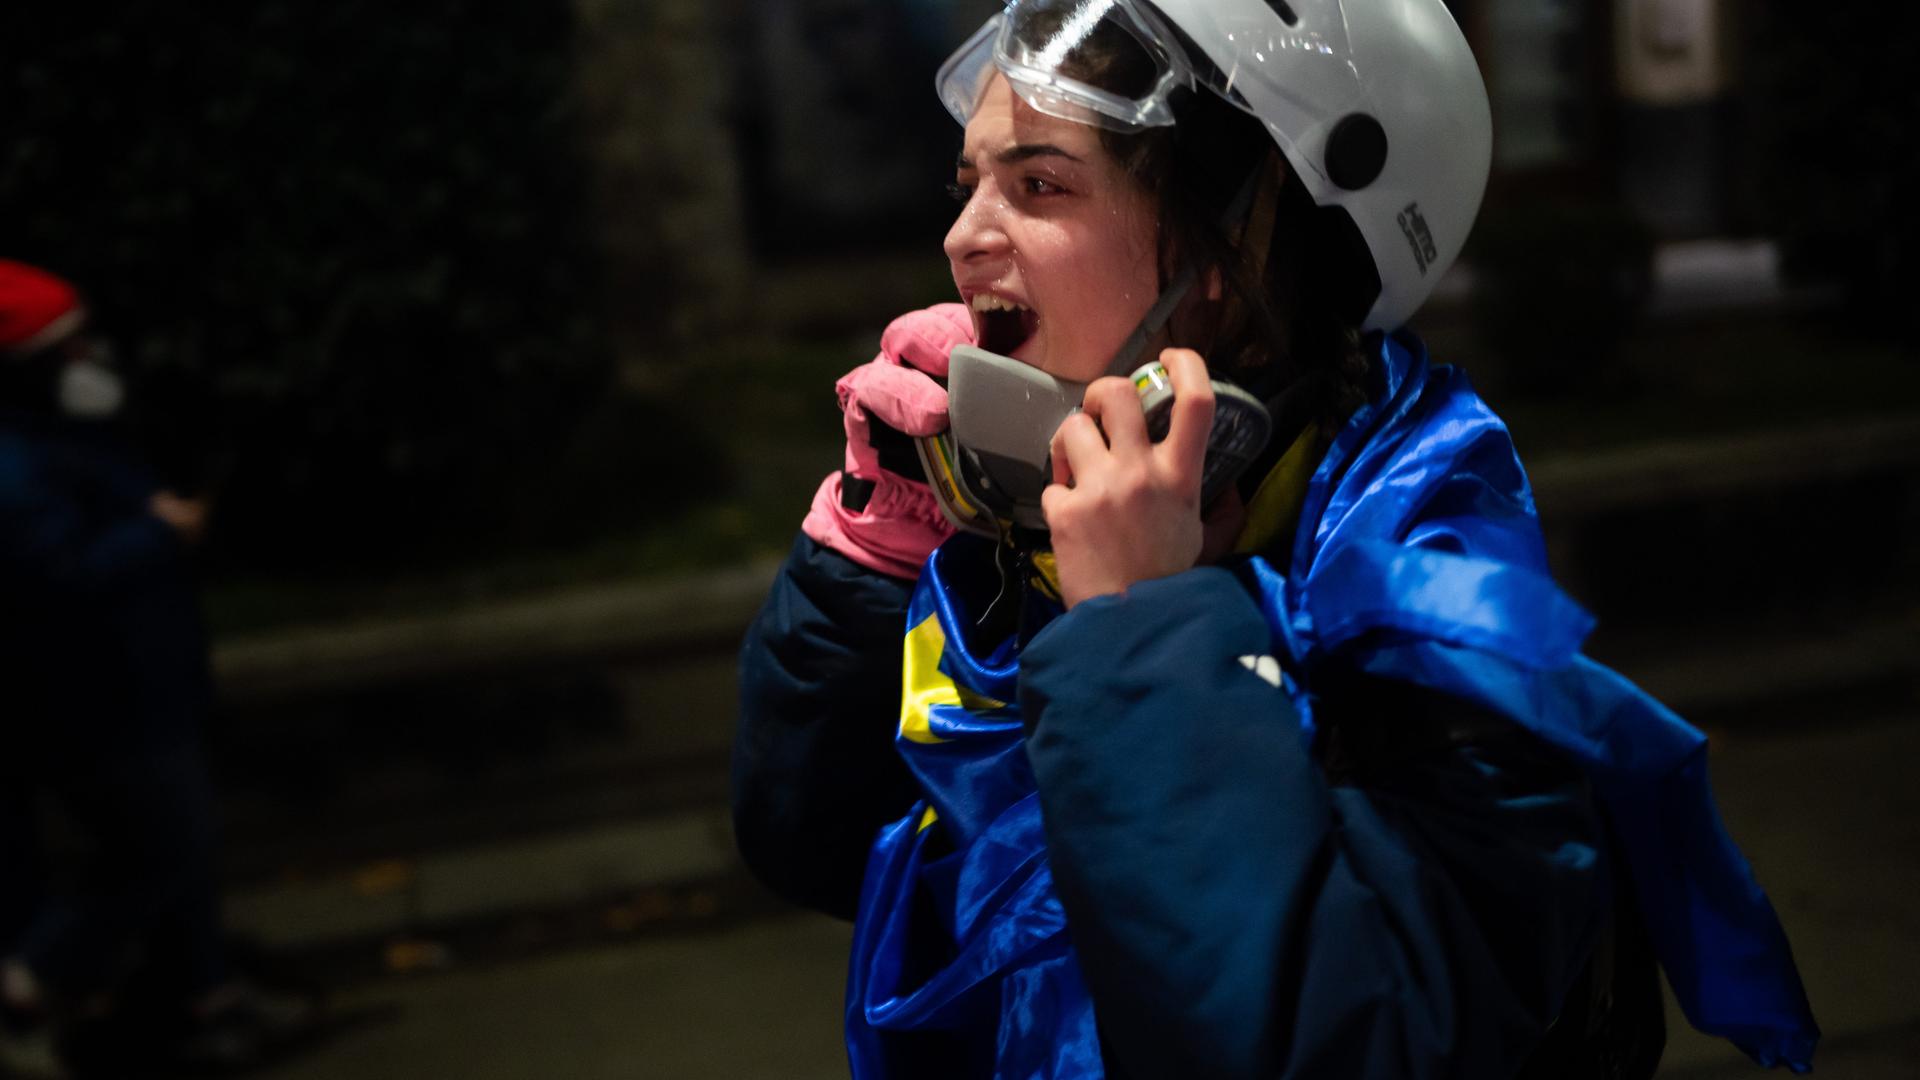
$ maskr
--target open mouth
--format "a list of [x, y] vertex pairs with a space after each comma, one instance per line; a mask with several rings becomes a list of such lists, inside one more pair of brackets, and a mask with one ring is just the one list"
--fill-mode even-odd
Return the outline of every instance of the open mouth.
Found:
[[969, 306], [975, 320], [979, 347], [989, 352], [1005, 356], [1009, 356], [1032, 337], [1037, 328], [1037, 315], [1033, 310], [1001, 297], [990, 294], [979, 294], [972, 298]]

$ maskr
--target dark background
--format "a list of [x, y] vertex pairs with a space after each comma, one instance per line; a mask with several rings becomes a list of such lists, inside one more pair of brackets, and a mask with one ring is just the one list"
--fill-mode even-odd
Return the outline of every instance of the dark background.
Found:
[[[736, 46], [754, 42], [750, 19], [705, 31], [698, 62], [728, 62], [707, 115], [598, 116], [576, 13], [571, 4], [349, 3], [259, 3], [211, 15], [179, 5], [119, 3], [37, 7], [10, 15], [0, 59], [0, 250], [75, 279], [137, 380], [138, 420], [174, 484], [218, 491], [222, 519], [209, 569], [376, 574], [583, 538], [660, 519], [696, 500], [727, 495], [732, 481], [723, 421], [676, 408], [671, 384], [636, 392], [627, 369], [719, 347], [705, 328], [676, 325], [676, 310], [699, 285], [676, 265], [698, 255], [665, 238], [677, 188], [727, 179], [648, 168], [625, 190], [596, 192], [595, 146], [618, 123], [713, 128], [738, 176], [727, 243], [754, 257], [856, 251], [898, 236], [938, 237], [939, 188], [952, 135], [922, 86], [936, 40], [915, 39], [903, 6], [843, 4], [793, 18], [801, 45], [846, 78], [824, 89], [823, 112], [860, 115], [869, 132], [916, 130], [927, 136], [847, 149], [838, 194], [793, 191], [768, 161], [771, 134], [760, 103], [786, 91]], [[648, 54], [674, 52], [673, 25], [622, 29], [641, 63], [613, 73], [643, 83], [673, 75]], [[613, 239], [596, 211], [613, 203], [644, 235]], [[643, 327], [644, 355], [622, 357], [616, 326]]]
[[[785, 549], [820, 477], [841, 461], [832, 379], [870, 356], [888, 318], [952, 295], [940, 246], [958, 131], [930, 93], [934, 67], [996, 5], [990, 0], [525, 0], [511, 5], [258, 2], [233, 8], [126, 2], [34, 6], [0, 16], [0, 256], [42, 264], [78, 282], [134, 380], [130, 420], [172, 484], [217, 500], [201, 563], [224, 697], [215, 732], [234, 926], [360, 994], [413, 1011], [289, 1075], [598, 1075], [837, 1075], [833, 1009], [844, 930], [756, 921], [731, 938], [722, 923], [775, 910], [732, 862], [724, 822], [733, 648], [765, 582], [746, 571]], [[1837, 1050], [1920, 1061], [1907, 965], [1914, 938], [1910, 743], [1920, 511], [1911, 435], [1920, 377], [1906, 315], [1915, 295], [1920, 43], [1906, 8], [1849, 0], [1808, 7], [1769, 0], [1461, 0], [1452, 4], [1488, 77], [1497, 136], [1493, 182], [1463, 264], [1414, 322], [1441, 362], [1461, 363], [1508, 422], [1539, 487], [1556, 575], [1602, 622], [1593, 651], [1713, 731], [1728, 817], [1780, 907]], [[1687, 60], [1707, 42], [1622, 32], [1621, 18], [1683, 9], [1716, 12], [1712, 70], [1688, 93], [1652, 94], [1624, 69]], [[772, 1016], [796, 1016], [777, 1038], [810, 1039], [807, 1068], [746, 1034], [739, 999]], [[555, 947], [637, 936], [659, 949], [545, 960]], [[759, 1047], [760, 1072], [727, 1064]]]
[[[209, 574], [385, 576], [659, 530], [691, 506], [741, 494], [737, 419], [706, 390], [727, 357], [831, 345], [844, 367], [859, 359], [845, 341], [884, 322], [892, 305], [943, 298], [937, 241], [950, 209], [939, 195], [957, 135], [927, 90], [931, 68], [989, 4], [942, 0], [821, 0], [619, 9], [549, 0], [489, 5], [262, 2], [212, 14], [154, 2], [35, 6], [10, 16], [0, 55], [0, 250], [77, 280], [138, 381], [135, 418], [173, 483], [220, 496]], [[1833, 332], [1900, 341], [1898, 314], [1912, 294], [1916, 161], [1914, 64], [1920, 45], [1865, 0], [1824, 4], [1817, 19], [1782, 3], [1734, 5], [1725, 87], [1701, 103], [1653, 108], [1624, 98], [1610, 73], [1622, 43], [1610, 28], [1615, 4], [1537, 4], [1560, 28], [1531, 38], [1501, 31], [1529, 4], [1457, 3], [1503, 107], [1501, 68], [1548, 59], [1554, 152], [1501, 162], [1469, 260], [1481, 270], [1471, 315], [1490, 393], [1632, 400], [1614, 358], [1647, 293], [1654, 244], [1699, 235], [1773, 238], [1791, 285], [1832, 285]], [[916, 290], [866, 288], [860, 266], [912, 264]], [[781, 287], [811, 274], [820, 296]]]

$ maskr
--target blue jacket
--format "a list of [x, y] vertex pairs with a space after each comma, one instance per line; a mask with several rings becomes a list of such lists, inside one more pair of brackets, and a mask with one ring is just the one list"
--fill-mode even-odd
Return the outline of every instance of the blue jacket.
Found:
[[[828, 609], [858, 601], [877, 611], [898, 602], [905, 586], [854, 574], [802, 543], [746, 645], [736, 791], [743, 852], [770, 879], [845, 913], [845, 891], [806, 872], [835, 829], [902, 812], [876, 839], [859, 907], [849, 998], [849, 1045], [856, 1075], [1510, 1076], [1545, 1030], [1590, 949], [1611, 892], [1599, 803], [1623, 835], [1633, 880], [1669, 973], [1695, 1024], [1731, 1036], [1762, 1060], [1805, 1065], [1816, 1033], [1773, 914], [1713, 818], [1699, 734], [1576, 652], [1589, 621], [1548, 583], [1530, 493], [1504, 429], [1457, 375], [1390, 339], [1380, 345], [1373, 402], [1350, 419], [1315, 472], [1288, 559], [1197, 570], [1082, 605], [1029, 636], [975, 642], [975, 614], [999, 589], [989, 558], [967, 539], [937, 552], [910, 603], [899, 749], [923, 801], [905, 805], [899, 768], [818, 752], [822, 738], [870, 738], [882, 722], [811, 694], [858, 682], [884, 652]], [[1331, 784], [1312, 753], [1313, 719], [1359, 679], [1415, 686], [1505, 717], [1531, 736], [1457, 747], [1369, 783]], [[819, 787], [871, 796], [852, 821], [793, 809]]]
[[176, 746], [199, 736], [212, 700], [206, 641], [187, 554], [173, 531], [147, 510], [156, 479], [132, 450], [103, 428], [9, 410], [0, 410], [0, 676], [10, 705], [0, 716], [0, 739], [13, 749], [28, 744], [55, 752], [89, 754], [139, 753]]

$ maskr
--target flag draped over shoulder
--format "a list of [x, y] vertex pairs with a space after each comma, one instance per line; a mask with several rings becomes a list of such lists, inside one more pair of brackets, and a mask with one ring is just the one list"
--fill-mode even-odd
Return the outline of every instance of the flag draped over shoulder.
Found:
[[[1372, 401], [1349, 419], [1310, 478], [1288, 564], [1251, 557], [1232, 567], [1267, 620], [1306, 739], [1311, 734], [1317, 672], [1334, 665], [1459, 696], [1502, 714], [1568, 755], [1586, 772], [1617, 833], [1657, 953], [1688, 1019], [1699, 1030], [1729, 1038], [1761, 1064], [1807, 1069], [1818, 1034], [1778, 918], [1719, 819], [1707, 781], [1705, 736], [1623, 678], [1578, 653], [1592, 619], [1551, 583], [1530, 489], [1504, 426], [1453, 368], [1432, 369], [1417, 344], [1380, 338]], [[898, 747], [926, 794], [910, 815], [881, 831], [873, 846], [857, 919], [847, 1006], [848, 1046], [856, 1078], [948, 1074], [1070, 1078], [1103, 1076], [1093, 1012], [1047, 863], [1038, 797], [1017, 706], [1018, 640], [973, 642], [974, 608], [998, 593], [990, 544], [960, 536], [933, 553], [909, 607]]]

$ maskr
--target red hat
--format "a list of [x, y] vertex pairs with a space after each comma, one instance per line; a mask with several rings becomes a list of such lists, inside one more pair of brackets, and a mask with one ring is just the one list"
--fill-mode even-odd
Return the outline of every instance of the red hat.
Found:
[[0, 259], [0, 353], [30, 353], [58, 341], [79, 329], [86, 316], [77, 291], [70, 283], [48, 272], [23, 263]]

